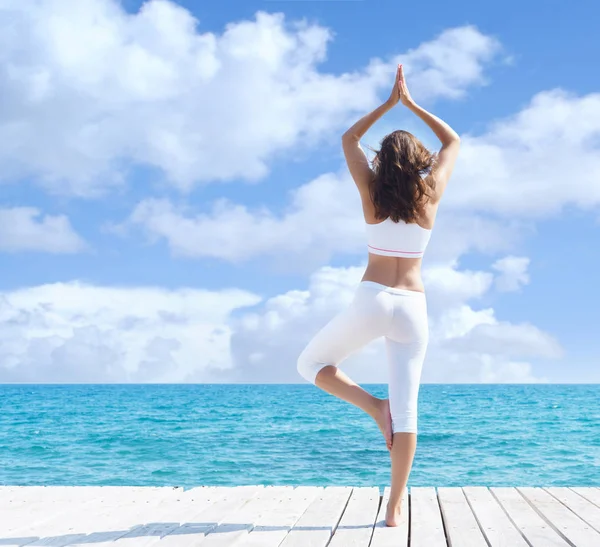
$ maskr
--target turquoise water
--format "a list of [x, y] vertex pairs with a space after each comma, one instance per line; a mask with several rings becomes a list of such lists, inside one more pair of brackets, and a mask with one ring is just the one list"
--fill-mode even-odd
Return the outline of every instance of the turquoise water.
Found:
[[[134, 485], [151, 486], [242, 485], [247, 484], [384, 486], [389, 484], [389, 456], [376, 424], [360, 411], [310, 385], [0, 385], [0, 485]], [[419, 440], [409, 486], [519, 485], [532, 486], [600, 486], [600, 385], [422, 385], [419, 402]], [[364, 386], [376, 396], [386, 396], [386, 385]]]

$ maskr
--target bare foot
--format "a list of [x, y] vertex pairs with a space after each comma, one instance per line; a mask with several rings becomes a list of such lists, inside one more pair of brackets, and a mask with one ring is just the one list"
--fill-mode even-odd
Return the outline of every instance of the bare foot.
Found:
[[389, 399], [379, 399], [377, 407], [378, 411], [374, 417], [379, 428], [384, 436], [387, 448], [391, 451], [392, 443], [392, 421], [390, 412]]
[[400, 524], [401, 516], [401, 506], [399, 505], [396, 507], [391, 506], [388, 501], [386, 513], [386, 525], [390, 527], [395, 527]]

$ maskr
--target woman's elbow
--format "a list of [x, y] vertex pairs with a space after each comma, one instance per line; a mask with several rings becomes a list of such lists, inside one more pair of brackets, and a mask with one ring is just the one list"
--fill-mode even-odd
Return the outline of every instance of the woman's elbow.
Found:
[[452, 135], [448, 135], [444, 140], [442, 143], [444, 147], [452, 146], [455, 147], [459, 147], [461, 142], [460, 136], [458, 134], [454, 133]]

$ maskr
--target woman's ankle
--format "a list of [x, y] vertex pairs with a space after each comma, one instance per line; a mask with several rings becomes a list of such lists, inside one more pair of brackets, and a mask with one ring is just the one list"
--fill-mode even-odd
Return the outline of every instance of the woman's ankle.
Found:
[[399, 501], [394, 502], [392, 499], [388, 500], [387, 509], [388, 510], [392, 509], [399, 513], [400, 509], [401, 511], [402, 499], [397, 500]]

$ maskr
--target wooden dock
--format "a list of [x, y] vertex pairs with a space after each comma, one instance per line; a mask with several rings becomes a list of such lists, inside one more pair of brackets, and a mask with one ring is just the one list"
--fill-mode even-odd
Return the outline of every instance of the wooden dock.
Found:
[[179, 487], [30, 487], [4, 486], [0, 488], [0, 546], [21, 547], [111, 546], [116, 547], [206, 547], [405, 547], [495, 547], [600, 547], [600, 488], [469, 487], [459, 488], [414, 487], [405, 493], [402, 524], [395, 528], [385, 527], [384, 518], [389, 489], [385, 489], [382, 497], [377, 487], [301, 487], [282, 486], [198, 487], [187, 490]]

